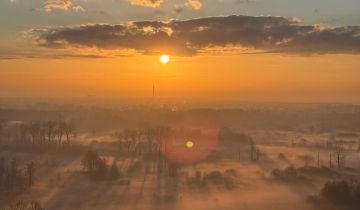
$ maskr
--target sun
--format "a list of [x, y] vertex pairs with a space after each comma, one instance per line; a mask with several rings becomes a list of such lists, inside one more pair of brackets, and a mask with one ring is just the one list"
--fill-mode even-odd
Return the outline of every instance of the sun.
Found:
[[165, 54], [163, 55], [161, 55], [160, 58], [160, 62], [164, 64], [167, 64], [170, 60], [170, 56]]
[[191, 147], [192, 149], [194, 145], [193, 141], [190, 140], [186, 142], [185, 145], [186, 147], [190, 149]]

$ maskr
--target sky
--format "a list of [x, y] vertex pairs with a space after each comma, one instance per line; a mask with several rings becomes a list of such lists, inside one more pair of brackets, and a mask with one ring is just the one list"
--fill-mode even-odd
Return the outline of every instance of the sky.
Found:
[[[0, 97], [25, 97], [40, 96], [49, 97], [94, 95], [108, 97], [151, 97], [153, 84], [155, 83], [158, 97], [221, 99], [264, 101], [316, 102], [360, 103], [360, 1], [356, 0], [101, 0], [0, 0]], [[170, 62], [165, 65], [158, 61], [161, 54], [170, 54]]]

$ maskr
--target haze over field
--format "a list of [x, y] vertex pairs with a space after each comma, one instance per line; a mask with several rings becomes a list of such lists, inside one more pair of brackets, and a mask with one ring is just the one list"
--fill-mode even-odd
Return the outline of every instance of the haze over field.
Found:
[[360, 0], [108, 0], [1, 0], [0, 5], [0, 210], [188, 210], [360, 210]]

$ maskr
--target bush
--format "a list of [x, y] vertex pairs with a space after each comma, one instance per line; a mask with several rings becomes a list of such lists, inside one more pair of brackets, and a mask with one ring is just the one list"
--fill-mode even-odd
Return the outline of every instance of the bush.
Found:
[[301, 171], [293, 166], [290, 166], [284, 169], [276, 169], [272, 170], [270, 174], [271, 178], [272, 178], [278, 181], [290, 182], [307, 181], [309, 180], [301, 173], [299, 172]]
[[318, 205], [325, 206], [330, 204], [330, 205], [350, 210], [356, 210], [360, 209], [360, 182], [348, 181], [343, 180], [341, 181], [333, 181], [325, 183], [321, 191], [319, 196], [312, 196], [311, 199], [312, 202]]
[[108, 165], [106, 161], [106, 159], [100, 157], [97, 151], [92, 150], [88, 150], [85, 154], [82, 160], [83, 165], [86, 171], [90, 176], [91, 178], [99, 180], [106, 180], [104, 179], [114, 180], [118, 179], [120, 175], [120, 174], [115, 161], [110, 168]]
[[117, 166], [115, 162], [114, 162], [110, 168], [109, 171], [109, 179], [111, 180], [115, 180], [119, 178], [120, 177], [120, 173]]
[[284, 160], [282, 161], [287, 160], [286, 156], [282, 153], [279, 153], [278, 156], [279, 161], [280, 160]]
[[129, 164], [128, 171], [127, 170], [128, 174], [133, 174], [137, 172], [141, 169], [142, 165], [143, 165], [141, 161], [138, 160], [134, 161], [130, 166]]
[[321, 191], [321, 196], [327, 200], [339, 205], [351, 207], [358, 209], [360, 208], [360, 183], [356, 182], [340, 181], [333, 181], [335, 182], [330, 182], [326, 183]]
[[202, 175], [199, 171], [196, 172], [194, 177], [188, 177], [187, 180], [187, 184], [192, 187], [199, 189], [205, 189], [209, 187], [210, 186], [215, 186], [220, 188], [231, 189], [235, 188], [236, 186], [236, 182], [237, 174], [235, 170], [233, 169], [228, 169], [223, 173], [219, 171], [211, 171], [210, 173]]

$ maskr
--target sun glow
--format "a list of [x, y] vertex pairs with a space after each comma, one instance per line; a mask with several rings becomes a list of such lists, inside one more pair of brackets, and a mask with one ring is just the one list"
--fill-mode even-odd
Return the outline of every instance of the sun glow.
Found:
[[161, 55], [160, 58], [160, 62], [164, 64], [167, 64], [170, 60], [170, 59], [169, 55]]

